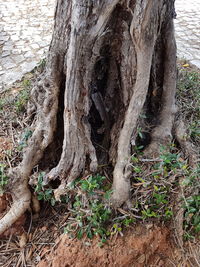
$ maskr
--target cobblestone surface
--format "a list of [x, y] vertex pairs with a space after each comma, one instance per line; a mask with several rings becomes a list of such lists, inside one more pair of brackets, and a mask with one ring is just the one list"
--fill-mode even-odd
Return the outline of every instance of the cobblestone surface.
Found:
[[188, 60], [193, 64], [200, 68], [200, 0], [175, 0], [176, 6], [177, 19], [175, 21], [175, 25], [176, 37], [178, 52], [178, 57], [187, 59]]
[[23, 74], [32, 70], [44, 55], [48, 48], [51, 38], [53, 23], [55, 0], [0, 0], [0, 90], [3, 84], [9, 84], [17, 80], [22, 78]]
[[[4, 84], [9, 84], [21, 78], [23, 74], [32, 70], [45, 54], [48, 48], [51, 39], [53, 23], [55, 0], [0, 0], [0, 90]], [[175, 20], [175, 24], [178, 52], [178, 56], [189, 60], [200, 68], [200, 0], [176, 0], [176, 5], [177, 19]]]

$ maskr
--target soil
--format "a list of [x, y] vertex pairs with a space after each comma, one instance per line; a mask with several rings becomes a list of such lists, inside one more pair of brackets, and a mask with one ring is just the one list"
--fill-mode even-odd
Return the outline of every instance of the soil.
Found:
[[39, 263], [37, 267], [44, 267], [48, 266], [55, 267], [119, 267], [166, 266], [177, 266], [174, 261], [177, 261], [175, 253], [175, 247], [170, 236], [170, 231], [165, 227], [152, 226], [152, 225], [139, 226], [126, 232], [123, 237], [119, 236], [115, 237], [102, 247], [100, 247], [97, 239], [93, 241], [84, 240], [70, 239], [68, 235], [62, 235], [59, 240], [56, 248], [50, 253], [46, 255], [44, 260]]

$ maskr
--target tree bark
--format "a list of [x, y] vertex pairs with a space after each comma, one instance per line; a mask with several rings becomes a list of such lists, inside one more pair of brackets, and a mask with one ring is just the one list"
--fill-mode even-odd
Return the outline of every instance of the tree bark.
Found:
[[[11, 189], [23, 183], [23, 187], [19, 189], [18, 196], [26, 195], [22, 202], [26, 203], [17, 215], [15, 213], [15, 219], [21, 215], [30, 204], [30, 196], [27, 184], [32, 171], [35, 165], [40, 164], [46, 171], [45, 182], [49, 184], [50, 180], [60, 179], [62, 188], [79, 176], [86, 172], [96, 172], [99, 164], [111, 164], [113, 169], [113, 191], [112, 202], [114, 206], [119, 206], [129, 199], [130, 183], [129, 178], [130, 174], [129, 163], [131, 152], [131, 143], [135, 144], [137, 126], [140, 119], [140, 114], [144, 112], [151, 113], [154, 118], [151, 122], [153, 130], [150, 134], [152, 142], [145, 150], [153, 155], [160, 143], [168, 142], [171, 135], [175, 110], [176, 68], [176, 47], [174, 37], [173, 19], [174, 13], [174, 0], [126, 0], [122, 1], [116, 0], [87, 1], [83, 0], [58, 0], [55, 15], [55, 26], [45, 69], [32, 91], [28, 110], [35, 118], [33, 126], [35, 130], [24, 153], [23, 162], [9, 173], [12, 178]], [[5, 218], [0, 221], [0, 232], [5, 231]], [[14, 217], [11, 210], [6, 218]]]

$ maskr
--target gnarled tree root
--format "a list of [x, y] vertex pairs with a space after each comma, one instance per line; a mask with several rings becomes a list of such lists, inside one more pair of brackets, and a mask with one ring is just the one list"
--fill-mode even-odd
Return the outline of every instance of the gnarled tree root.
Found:
[[12, 206], [8, 212], [0, 221], [0, 235], [10, 227], [12, 226], [12, 224], [16, 222], [25, 212], [30, 206], [31, 198], [31, 193], [29, 189], [28, 190], [28, 186], [27, 182], [23, 182], [25, 183], [20, 183], [16, 185], [15, 189], [11, 192], [12, 194], [13, 202]]
[[[158, 7], [151, 2], [151, 4], [145, 3], [145, 7], [137, 6], [138, 10], [133, 13], [131, 10], [133, 16], [131, 25], [130, 30], [130, 36], [131, 34], [133, 44], [136, 50], [137, 66], [137, 73], [135, 85], [133, 89], [132, 96], [127, 110], [125, 115], [124, 124], [120, 133], [118, 144], [117, 155], [117, 159], [113, 174], [113, 189], [112, 202], [114, 206], [119, 206], [129, 199], [130, 183], [129, 179], [130, 173], [129, 167], [130, 149], [130, 142], [133, 132], [137, 125], [137, 121], [142, 110], [147, 95], [149, 83], [152, 60], [153, 53], [157, 34], [156, 30], [158, 21], [156, 19], [152, 21], [152, 16], [156, 14], [156, 8]], [[140, 22], [139, 22], [136, 14], [141, 12], [140, 8], [145, 8], [146, 10], [144, 17], [140, 18]], [[145, 28], [148, 32], [151, 31], [147, 42], [146, 38], [146, 32], [141, 30]], [[147, 27], [152, 23], [152, 28], [150, 29]]]
[[177, 111], [175, 104], [176, 82], [177, 71], [176, 70], [176, 44], [174, 34], [174, 25], [171, 19], [166, 25], [166, 29], [164, 32], [165, 54], [164, 59], [164, 74], [163, 89], [161, 101], [161, 109], [160, 113], [158, 117], [159, 124], [155, 127], [151, 134], [151, 142], [144, 152], [146, 157], [153, 157], [151, 156], [157, 157], [160, 153], [160, 145], [164, 145], [169, 144], [172, 138], [172, 130], [174, 122], [174, 118]]
[[[178, 142], [186, 158], [188, 158], [189, 164], [194, 170], [197, 166], [198, 160], [198, 156], [192, 144], [188, 139], [187, 130], [183, 121], [183, 120], [180, 119], [175, 122], [174, 129], [176, 139]], [[182, 178], [179, 182], [179, 192], [177, 196], [178, 202], [176, 202], [176, 206], [174, 208], [174, 212], [175, 216], [173, 221], [174, 223], [175, 232], [177, 240], [178, 245], [182, 248], [183, 246], [183, 228], [184, 210], [183, 206], [184, 202], [183, 200], [184, 196], [184, 186], [182, 183]], [[192, 188], [193, 192], [192, 192], [194, 195], [194, 188]], [[198, 187], [197, 189], [196, 193], [198, 193]]]
[[[24, 151], [23, 159], [20, 165], [10, 170], [9, 175], [11, 179], [10, 189], [13, 201], [13, 203], [10, 209], [6, 215], [0, 220], [0, 234], [2, 233], [12, 225], [30, 206], [31, 198], [31, 194], [28, 188], [28, 183], [29, 177], [34, 167], [41, 159], [45, 150], [52, 141], [53, 139], [53, 134], [55, 130], [56, 124], [56, 120], [58, 105], [58, 87], [47, 88], [47, 91], [52, 93], [50, 97], [44, 101], [44, 103], [41, 109], [36, 122], [36, 128], [33, 134], [28, 143], [28, 147]], [[49, 100], [50, 102], [52, 97], [54, 101], [52, 106], [50, 111], [49, 109]]]
[[175, 128], [175, 136], [186, 158], [188, 158], [189, 162], [189, 165], [196, 168], [198, 160], [198, 156], [195, 150], [193, 145], [192, 144], [188, 139], [187, 130], [183, 121], [179, 119], [180, 120], [176, 121], [174, 128]]

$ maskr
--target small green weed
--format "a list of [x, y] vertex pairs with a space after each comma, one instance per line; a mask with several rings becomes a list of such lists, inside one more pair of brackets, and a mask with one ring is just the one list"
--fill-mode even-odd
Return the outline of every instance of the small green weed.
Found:
[[69, 209], [71, 214], [70, 219], [66, 222], [66, 226], [64, 232], [69, 234], [73, 237], [82, 238], [84, 234], [91, 239], [95, 236], [100, 237], [100, 245], [103, 245], [110, 236], [116, 234], [122, 234], [123, 227], [129, 227], [132, 222], [136, 221], [128, 213], [122, 216], [116, 216], [110, 206], [109, 202], [111, 195], [113, 191], [108, 187], [110, 187], [104, 176], [98, 174], [89, 176], [84, 179], [80, 180], [76, 180], [73, 184], [73, 190], [79, 193], [74, 196], [73, 197], [73, 193], [69, 199], [69, 194], [66, 202], [71, 203], [72, 201], [72, 208]]
[[45, 59], [41, 59], [37, 65], [37, 71], [38, 69], [41, 73], [43, 71], [46, 65], [46, 59], [44, 58]]
[[194, 169], [189, 166], [186, 159], [184, 160], [175, 145], [172, 143], [170, 147], [161, 147], [161, 154], [159, 158], [147, 164], [141, 160], [144, 160], [136, 153], [132, 156], [133, 174], [133, 183], [132, 185], [135, 190], [133, 190], [133, 196], [136, 200], [133, 207], [137, 216], [144, 220], [147, 220], [152, 218], [156, 218], [160, 220], [169, 220], [173, 215], [173, 209], [172, 211], [173, 201], [171, 198], [172, 192], [176, 191], [180, 178], [183, 178], [182, 185], [184, 189], [184, 207], [185, 211], [184, 216], [184, 222], [185, 238], [189, 238], [193, 237], [200, 232], [200, 200], [199, 189], [200, 183], [199, 179], [200, 175], [200, 167]]
[[185, 204], [184, 209], [185, 207], [185, 211], [184, 218], [185, 216], [184, 224], [184, 228], [186, 232], [185, 237], [189, 237], [187, 236], [193, 237], [194, 234], [200, 232], [200, 195], [193, 195], [185, 199]]
[[0, 164], [0, 195], [2, 195], [4, 191], [4, 187], [8, 184], [8, 178], [5, 172], [5, 166], [4, 164]]
[[183, 206], [185, 210], [184, 217], [184, 228], [185, 232], [184, 236], [186, 240], [187, 239], [194, 238], [196, 234], [200, 234], [200, 193], [199, 195], [200, 182], [199, 178], [200, 176], [200, 166], [199, 166], [195, 169], [188, 168], [187, 173], [182, 183], [184, 187], [184, 199], [183, 197], [184, 204]]
[[22, 90], [20, 90], [15, 99], [14, 105], [18, 113], [19, 112], [24, 112], [26, 110], [26, 106], [29, 98], [29, 94], [31, 86], [31, 81], [27, 79], [25, 79], [24, 81], [23, 79], [22, 86]]
[[31, 137], [33, 133], [32, 130], [27, 129], [27, 130], [24, 131], [22, 135], [21, 139], [18, 146], [18, 150], [20, 151], [25, 147], [27, 146], [27, 142], [30, 137]]
[[138, 157], [137, 151], [132, 157], [133, 175], [133, 188], [135, 188], [133, 196], [137, 200], [134, 205], [133, 209], [134, 208], [137, 216], [141, 217], [141, 219], [145, 220], [149, 218], [156, 218], [160, 220], [169, 220], [173, 216], [172, 207], [172, 203], [170, 197], [171, 192], [176, 186], [176, 180], [171, 181], [169, 177], [178, 177], [184, 173], [187, 167], [186, 162], [182, 159], [175, 146], [172, 144], [169, 148], [165, 147], [161, 147], [161, 154], [159, 158], [154, 161], [147, 163], [143, 161], [141, 152]]
[[81, 189], [91, 195], [91, 194], [95, 194], [95, 190], [98, 190], [102, 188], [103, 182], [103, 181], [107, 178], [103, 176], [96, 174], [98, 175], [93, 176], [89, 176], [89, 178], [88, 179], [80, 180], [79, 184], [80, 184]]
[[194, 143], [196, 143], [199, 147], [200, 143], [200, 134], [199, 130], [200, 120], [200, 73], [196, 71], [188, 69], [189, 68], [181, 68], [180, 66], [179, 73], [179, 77], [177, 87], [177, 102], [179, 106], [180, 115], [181, 114], [183, 114], [183, 116], [187, 122], [187, 125], [189, 125], [189, 135]]
[[2, 111], [6, 103], [6, 100], [4, 99], [0, 99], [0, 111]]
[[106, 177], [96, 174], [98, 175], [88, 177], [84, 179], [80, 180], [76, 180], [72, 187], [80, 193], [74, 197], [71, 195], [71, 200], [73, 204], [70, 210], [71, 214], [71, 218], [70, 222], [67, 222], [67, 225], [64, 230], [65, 233], [69, 233], [74, 235], [80, 239], [85, 233], [88, 238], [92, 238], [96, 235], [100, 236], [101, 242], [105, 242], [109, 234], [106, 227], [111, 219], [112, 212], [110, 206], [106, 202], [109, 198], [112, 192], [111, 190], [103, 191], [105, 184]]
[[45, 172], [40, 172], [38, 176], [38, 179], [37, 184], [35, 188], [35, 192], [37, 195], [38, 200], [42, 200], [45, 201], [50, 202], [52, 206], [54, 206], [56, 202], [53, 194], [53, 190], [54, 189], [50, 188], [45, 189], [43, 186], [43, 179], [45, 175]]

